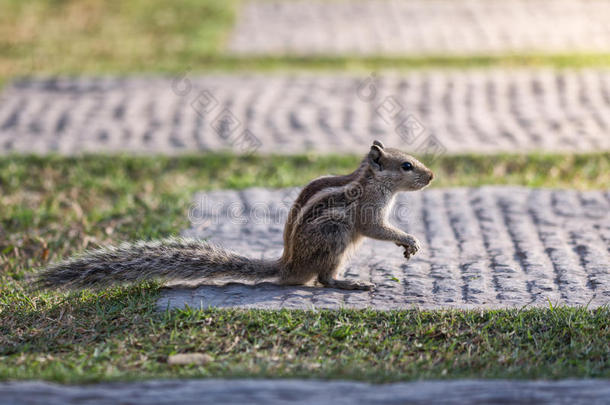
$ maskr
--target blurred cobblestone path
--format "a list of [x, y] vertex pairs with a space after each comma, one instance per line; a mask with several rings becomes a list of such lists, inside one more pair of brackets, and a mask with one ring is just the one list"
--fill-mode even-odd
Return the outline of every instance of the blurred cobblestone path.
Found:
[[25, 403], [33, 405], [94, 404], [143, 404], [154, 405], [179, 403], [183, 405], [206, 404], [226, 404], [245, 403], [257, 405], [298, 404], [315, 404], [350, 405], [354, 403], [397, 404], [429, 404], [460, 405], [468, 403], [535, 404], [553, 405], [557, 404], [590, 405], [605, 404], [610, 392], [607, 380], [591, 379], [552, 381], [487, 380], [435, 381], [423, 381], [381, 384], [371, 384], [360, 382], [284, 379], [277, 380], [261, 379], [237, 379], [169, 380], [165, 379], [141, 382], [92, 384], [77, 386], [33, 381], [23, 382], [0, 382], [0, 403], [14, 404]]
[[82, 152], [123, 152], [176, 154], [200, 151], [229, 149], [239, 153], [251, 152], [302, 153], [309, 150], [324, 152], [362, 152], [362, 147], [375, 138], [412, 152], [453, 153], [466, 152], [597, 151], [610, 149], [610, 69], [561, 70], [539, 69], [488, 70], [431, 70], [381, 76], [307, 75], [189, 76], [173, 78], [91, 78], [28, 80], [10, 84], [0, 94], [0, 152], [27, 152], [72, 154]]
[[229, 51], [239, 54], [344, 55], [482, 55], [514, 53], [533, 53], [610, 52], [610, 2], [603, 0], [510, 0], [369, 0], [347, 1], [309, 0], [281, 1], [256, 0], [248, 2], [238, 17], [236, 26], [229, 44]]

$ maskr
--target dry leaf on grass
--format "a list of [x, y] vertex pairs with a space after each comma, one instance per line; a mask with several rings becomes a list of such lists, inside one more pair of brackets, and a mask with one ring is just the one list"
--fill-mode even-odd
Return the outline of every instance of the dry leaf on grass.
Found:
[[213, 360], [211, 356], [207, 354], [201, 353], [180, 353], [182, 354], [170, 355], [168, 358], [167, 363], [170, 365], [187, 365], [191, 364], [200, 365], [205, 365]]

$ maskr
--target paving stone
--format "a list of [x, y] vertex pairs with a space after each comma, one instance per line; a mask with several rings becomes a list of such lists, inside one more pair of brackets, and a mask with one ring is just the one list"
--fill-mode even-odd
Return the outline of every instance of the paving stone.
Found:
[[607, 21], [610, 14], [610, 3], [604, 0], [407, 0], [358, 0], [354, 1], [302, 0], [254, 0], [247, 3], [238, 15], [236, 26], [229, 42], [229, 51], [236, 54], [277, 55], [411, 55], [419, 56], [434, 55], [486, 55], [520, 53], [606, 53], [610, 51], [610, 25]]
[[144, 77], [120, 78], [63, 78], [19, 81], [8, 86], [0, 95], [0, 152], [79, 154], [83, 152], [118, 152], [176, 154], [212, 150], [231, 150], [238, 153], [301, 153], [311, 150], [320, 152], [363, 153], [363, 146], [375, 139], [414, 152], [435, 154], [468, 152], [583, 151], [610, 150], [610, 70], [489, 69], [485, 70], [433, 70], [396, 74], [360, 76], [320, 75], [183, 76], [174, 78]]
[[[157, 306], [161, 310], [188, 305], [192, 307], [295, 308], [373, 308], [382, 310], [406, 308], [501, 308], [558, 305], [587, 305], [592, 308], [610, 304], [610, 191], [580, 191], [487, 186], [479, 188], [432, 189], [399, 195], [390, 217], [391, 221], [420, 240], [423, 249], [409, 261], [405, 260], [400, 249], [391, 243], [366, 239], [345, 269], [345, 277], [373, 282], [378, 286], [374, 292], [337, 290], [312, 286], [286, 287], [263, 283], [255, 286], [223, 280], [215, 285], [186, 285], [177, 283], [164, 289]], [[298, 189], [269, 190], [259, 187], [241, 191], [223, 190], [198, 194], [189, 213], [191, 228], [184, 232], [186, 236], [203, 238], [252, 257], [270, 259], [280, 257], [282, 250], [282, 231], [285, 218]]]
[[79, 386], [61, 385], [42, 382], [16, 382], [0, 383], [0, 404], [42, 404], [46, 405], [65, 404], [182, 404], [214, 404], [239, 403], [272, 405], [277, 404], [317, 404], [350, 405], [354, 403], [397, 404], [517, 404], [588, 405], [607, 404], [610, 396], [610, 385], [608, 380], [517, 381], [503, 380], [425, 381], [376, 385], [358, 382], [303, 380], [210, 380], [165, 380], [129, 383], [110, 383]]

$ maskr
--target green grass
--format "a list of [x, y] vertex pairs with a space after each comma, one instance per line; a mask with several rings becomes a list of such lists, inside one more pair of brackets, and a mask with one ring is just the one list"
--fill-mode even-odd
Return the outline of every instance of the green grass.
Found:
[[[610, 338], [609, 309], [556, 308], [494, 311], [422, 311], [416, 310], [384, 312], [345, 310], [339, 311], [183, 310], [161, 313], [153, 312], [155, 294], [149, 285], [125, 289], [114, 289], [95, 295], [84, 293], [58, 299], [22, 300], [5, 316], [1, 326], [0, 379], [42, 378], [64, 382], [87, 382], [103, 380], [192, 377], [293, 377], [351, 379], [379, 382], [431, 378], [523, 378], [610, 377], [608, 342]], [[166, 359], [173, 353], [207, 352], [213, 359], [206, 365], [169, 366]]]
[[220, 54], [211, 56], [194, 55], [177, 64], [172, 62], [162, 65], [162, 71], [180, 73], [184, 71], [184, 66], [194, 66], [200, 71], [283, 71], [348, 72], [356, 74], [368, 74], [373, 71], [406, 71], [416, 69], [441, 69], [484, 68], [497, 67], [501, 68], [540, 67], [559, 68], [610, 67], [610, 54], [517, 54], [491, 55], [458, 55], [454, 56], [440, 55], [416, 56], [356, 56], [319, 55], [308, 57], [291, 55], [279, 57], [268, 56], [239, 57]]
[[15, 76], [87, 73], [91, 74], [164, 71], [171, 68], [178, 71], [184, 71], [189, 67], [187, 63], [196, 62], [196, 57], [211, 57], [220, 50], [233, 23], [235, 0], [177, 0], [169, 2], [160, 0], [30, 0], [3, 0], [0, 4], [0, 78], [8, 79]]
[[398, 70], [420, 68], [470, 68], [530, 66], [546, 66], [559, 67], [610, 66], [610, 54], [511, 54], [496, 56], [475, 55], [455, 56], [348, 56], [323, 55], [308, 57], [289, 56], [285, 57], [264, 56], [238, 57], [228, 55], [224, 50], [241, 0], [178, 0], [169, 2], [158, 0], [134, 0], [130, 1], [110, 0], [3, 0], [0, 4], [0, 85], [14, 77], [82, 74], [95, 75], [106, 74], [169, 73], [223, 71], [255, 71], [288, 70], [369, 72], [383, 70]]
[[[262, 186], [277, 187], [301, 185], [321, 174], [351, 172], [360, 159], [355, 156], [237, 156], [226, 154], [211, 154], [198, 156], [170, 157], [87, 156], [77, 157], [0, 156], [0, 353], [0, 379], [40, 378], [68, 382], [157, 377], [292, 376], [368, 379], [378, 381], [426, 378], [484, 377], [609, 377], [609, 308], [593, 311], [574, 308], [527, 309], [520, 311], [408, 311], [381, 313], [362, 311], [280, 312], [231, 310], [154, 312], [154, 305], [160, 286], [154, 283], [95, 292], [64, 293], [28, 291], [28, 277], [34, 269], [88, 247], [131, 239], [165, 237], [184, 229], [193, 192], [204, 189]], [[498, 183], [585, 189], [610, 187], [610, 153], [579, 155], [444, 156], [431, 165], [438, 177], [433, 186], [469, 186]], [[201, 351], [211, 354], [215, 361], [205, 366], [168, 366], [166, 360], [171, 353]]]

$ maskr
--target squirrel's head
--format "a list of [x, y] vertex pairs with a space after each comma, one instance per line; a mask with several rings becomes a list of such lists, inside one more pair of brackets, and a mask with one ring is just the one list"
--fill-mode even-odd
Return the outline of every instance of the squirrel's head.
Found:
[[409, 191], [418, 190], [428, 186], [434, 177], [433, 172], [415, 158], [395, 148], [385, 148], [382, 143], [376, 140], [374, 141], [368, 154], [366, 160], [374, 175], [381, 182], [395, 191]]

